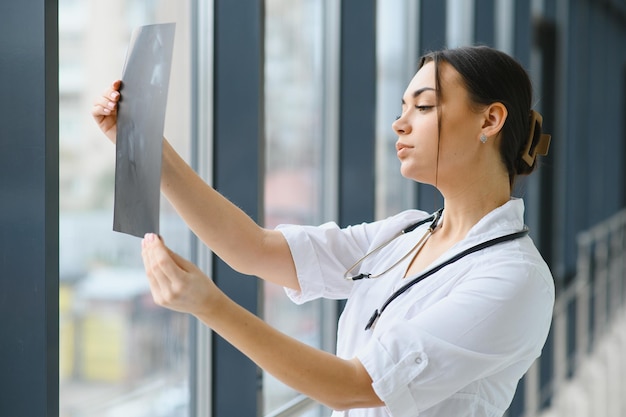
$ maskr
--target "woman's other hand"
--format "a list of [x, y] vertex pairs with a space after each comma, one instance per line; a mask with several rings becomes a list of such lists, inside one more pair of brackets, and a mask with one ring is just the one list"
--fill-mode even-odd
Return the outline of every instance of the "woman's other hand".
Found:
[[157, 235], [149, 233], [145, 236], [142, 242], [142, 255], [145, 268], [149, 281], [152, 295], [156, 304], [175, 311], [196, 315], [200, 313], [211, 315], [211, 310], [221, 298], [223, 294], [212, 281], [195, 265], [170, 250]]
[[110, 87], [105, 90], [102, 95], [98, 97], [94, 103], [92, 110], [92, 116], [103, 133], [114, 143], [116, 142], [116, 138], [117, 128], [116, 130], [118, 104], [120, 97], [121, 80], [117, 80], [112, 83]]

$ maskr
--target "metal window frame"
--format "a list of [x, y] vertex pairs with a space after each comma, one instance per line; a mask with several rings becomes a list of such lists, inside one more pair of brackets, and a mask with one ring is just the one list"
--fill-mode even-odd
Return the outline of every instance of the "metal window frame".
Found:
[[451, 48], [473, 44], [474, 40], [476, 18], [475, 14], [476, 8], [475, 0], [447, 0], [446, 19], [446, 40], [447, 46]]
[[[213, 48], [214, 0], [192, 0], [191, 7], [192, 36], [191, 72], [192, 82], [191, 128], [191, 166], [205, 182], [212, 185], [213, 177], [211, 168], [213, 163], [213, 78], [214, 52]], [[212, 398], [210, 394], [213, 390], [212, 379], [212, 333], [204, 324], [195, 318], [190, 317], [190, 366], [189, 385], [190, 389], [189, 408], [189, 416], [211, 416]], [[202, 244], [196, 236], [191, 235], [191, 260], [204, 271], [210, 273], [213, 265], [211, 253], [207, 247]]]

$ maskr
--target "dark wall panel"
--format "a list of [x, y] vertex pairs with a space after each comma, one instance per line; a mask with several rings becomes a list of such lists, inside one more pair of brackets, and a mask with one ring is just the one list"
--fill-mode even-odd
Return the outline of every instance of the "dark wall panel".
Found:
[[0, 339], [0, 416], [58, 416], [58, 298], [58, 47], [57, 2], [52, 0], [23, 0], [0, 3], [0, 77], [3, 81], [1, 89], [3, 99], [0, 104], [0, 217], [0, 318], [2, 335]]
[[555, 238], [559, 240], [557, 273], [571, 277], [575, 269], [576, 257], [576, 234], [605, 219], [623, 207], [621, 195], [626, 180], [622, 174], [624, 144], [621, 135], [624, 101], [617, 92], [623, 91], [620, 69], [626, 61], [626, 50], [623, 46], [626, 41], [626, 20], [615, 11], [596, 2], [586, 1], [569, 2], [567, 25], [561, 25], [565, 60], [560, 76], [566, 80], [559, 116], [564, 121], [565, 135], [556, 138], [559, 143], [559, 163], [555, 187], [560, 199], [559, 211], [553, 220], [560, 225]]
[[419, 37], [418, 57], [429, 51], [438, 50], [447, 46], [446, 41], [446, 1], [420, 1]]
[[376, 0], [343, 0], [341, 6], [340, 109], [339, 196], [339, 221], [342, 226], [374, 220], [375, 200], [375, 156], [376, 84]]
[[[263, 95], [263, 44], [264, 2], [255, 0], [243, 0], [235, 2], [228, 0], [216, 0], [214, 4], [215, 27], [214, 54], [214, 187], [258, 222], [262, 217], [262, 187], [264, 162]], [[260, 371], [251, 361], [220, 337], [216, 336], [213, 342], [213, 394], [213, 417], [255, 416], [260, 405]], [[214, 257], [213, 277], [221, 289], [243, 307], [254, 313], [258, 312], [258, 292], [261, 284], [255, 279], [241, 276], [216, 257]]]
[[531, 2], [526, 0], [516, 0], [514, 17], [515, 21], [514, 40], [514, 54], [518, 61], [528, 69], [530, 62], [530, 53], [532, 33], [532, 26], [530, 12], [531, 6]]
[[493, 46], [495, 42], [495, 8], [494, 4], [495, 0], [475, 0], [475, 12], [474, 39], [476, 44]]

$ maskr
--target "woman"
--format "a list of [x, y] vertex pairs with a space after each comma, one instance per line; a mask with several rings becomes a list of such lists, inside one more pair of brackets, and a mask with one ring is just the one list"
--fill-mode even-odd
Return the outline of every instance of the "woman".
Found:
[[[154, 233], [144, 236], [142, 254], [154, 299], [159, 305], [196, 316], [264, 369], [293, 388], [336, 410], [332, 416], [501, 416], [509, 405], [518, 381], [540, 353], [549, 329], [554, 299], [554, 288], [550, 271], [524, 230], [522, 200], [510, 198], [515, 176], [533, 171], [536, 153], [546, 153], [549, 136], [540, 134], [541, 121], [531, 109], [531, 84], [523, 68], [508, 55], [486, 47], [468, 47], [437, 52], [424, 56], [402, 99], [402, 113], [392, 125], [399, 138], [396, 145], [402, 176], [436, 186], [444, 198], [444, 209], [432, 216], [413, 209], [381, 221], [341, 229], [332, 223], [319, 226], [283, 226], [274, 231], [260, 228], [245, 214], [204, 183], [164, 140], [162, 191], [195, 233], [233, 269], [282, 285], [298, 304], [317, 297], [344, 298], [348, 300], [339, 323], [337, 356], [303, 344], [279, 332], [231, 301], [194, 265], [170, 251]], [[115, 82], [94, 104], [93, 115], [103, 132], [114, 142], [119, 82]], [[417, 282], [389, 298], [398, 289], [418, 278]]]

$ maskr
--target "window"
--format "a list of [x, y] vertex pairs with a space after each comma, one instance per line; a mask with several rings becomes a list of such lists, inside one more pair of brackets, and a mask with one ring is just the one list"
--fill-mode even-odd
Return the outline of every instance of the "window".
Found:
[[[212, 8], [196, 2], [117, 0], [104, 4], [59, 0], [60, 78], [60, 276], [60, 416], [188, 416], [198, 405], [190, 399], [203, 400], [209, 393], [209, 344], [192, 358], [195, 322], [186, 316], [154, 306], [141, 261], [139, 239], [112, 231], [115, 149], [98, 130], [89, 114], [93, 100], [113, 80], [120, 77], [132, 29], [144, 24], [175, 21], [177, 25], [164, 135], [184, 158], [197, 160], [198, 170], [209, 171], [209, 117], [193, 116], [193, 110], [211, 115], [210, 92], [193, 84], [192, 65], [201, 65], [197, 72], [210, 72], [211, 41], [203, 38], [191, 39], [193, 10]], [[332, 202], [336, 172], [329, 157], [337, 146], [329, 110], [337, 106], [330, 91], [329, 66], [333, 51], [328, 49], [329, 41], [338, 49], [337, 31], [328, 31], [329, 0], [270, 0], [266, 2], [265, 76], [266, 124], [265, 226], [273, 227], [280, 223], [318, 224], [334, 216]], [[333, 351], [336, 325], [336, 303], [322, 300], [297, 307], [288, 300], [282, 289], [268, 284], [264, 288], [264, 317], [270, 324], [312, 346]], [[264, 374], [264, 414], [327, 416], [328, 410], [303, 397], [269, 376]], [[200, 253], [184, 223], [164, 199], [161, 203], [161, 232], [172, 249], [189, 259]], [[199, 124], [199, 143], [191, 143], [195, 123]], [[205, 73], [194, 75], [208, 85], [212, 84]], [[195, 374], [202, 386], [188, 386]], [[208, 399], [201, 409], [210, 408]], [[207, 333], [195, 338], [205, 340]], [[191, 54], [196, 46], [198, 57]]]
[[[327, 82], [325, 68], [328, 52], [324, 47], [325, 38], [324, 23], [325, 3], [320, 0], [266, 0], [265, 79], [266, 150], [265, 207], [265, 226], [271, 228], [281, 223], [320, 224], [327, 217], [324, 178], [330, 168], [328, 159], [324, 158], [327, 146], [332, 146], [332, 139], [325, 135], [325, 105], [328, 105], [324, 87]], [[329, 304], [320, 300], [296, 306], [286, 296], [282, 288], [266, 283], [264, 287], [264, 317], [271, 325], [308, 344], [320, 348], [328, 348], [335, 343], [323, 334], [326, 328], [335, 328], [336, 317], [328, 316]], [[264, 413], [270, 413], [297, 399], [299, 395], [266, 373], [264, 377]], [[321, 408], [312, 406], [307, 416], [320, 415]]]
[[[153, 416], [172, 417], [188, 416], [189, 402], [189, 317], [156, 307], [153, 303], [141, 261], [139, 239], [112, 232], [115, 149], [98, 130], [89, 114], [92, 102], [113, 80], [120, 77], [131, 32], [137, 25], [175, 21], [177, 25], [165, 133], [184, 158], [189, 152], [190, 73], [189, 1], [146, 2], [119, 0], [104, 3], [59, 0], [60, 86], [60, 416], [67, 417], [123, 415], [127, 417]], [[190, 236], [184, 224], [164, 200], [161, 205], [161, 232], [174, 250], [189, 258]]]

